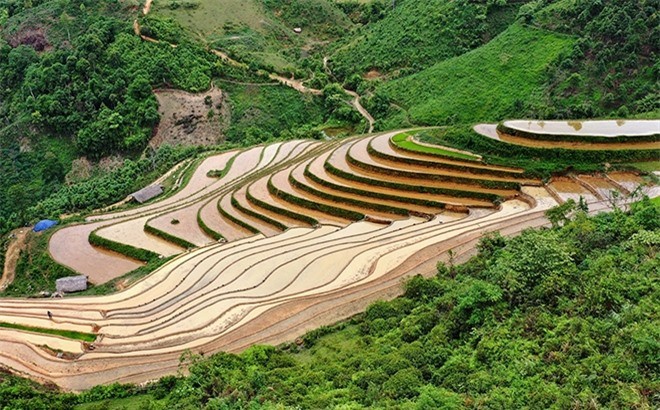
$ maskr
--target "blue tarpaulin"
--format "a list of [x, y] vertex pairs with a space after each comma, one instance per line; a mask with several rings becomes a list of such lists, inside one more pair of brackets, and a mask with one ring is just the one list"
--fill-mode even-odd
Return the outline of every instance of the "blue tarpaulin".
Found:
[[48, 229], [57, 224], [57, 221], [49, 220], [41, 220], [34, 226], [33, 231], [35, 232], [39, 232]]

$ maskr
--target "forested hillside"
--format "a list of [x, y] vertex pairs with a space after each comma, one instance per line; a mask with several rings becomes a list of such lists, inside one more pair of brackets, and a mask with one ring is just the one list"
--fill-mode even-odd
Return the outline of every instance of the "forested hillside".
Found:
[[427, 68], [435, 63], [464, 53], [488, 42], [515, 20], [517, 9], [524, 2], [485, 2], [437, 0], [426, 1], [405, 0], [397, 2], [374, 2], [381, 5], [377, 12], [385, 15], [382, 19], [367, 25], [355, 35], [339, 43], [337, 51], [332, 55], [334, 73], [346, 78], [354, 73], [363, 74], [370, 70], [376, 70], [383, 74], [405, 75]]
[[23, 222], [21, 211], [60, 188], [74, 158], [82, 154], [93, 160], [116, 153], [137, 154], [144, 148], [158, 119], [157, 103], [150, 89], [158, 86], [169, 85], [192, 91], [200, 91], [209, 87], [215, 60], [197, 45], [186, 43], [175, 49], [167, 45], [143, 42], [132, 34], [130, 22], [122, 18], [118, 3], [110, 1], [93, 2], [77, 1], [64, 2], [44, 1], [24, 9], [26, 3], [0, 4], [0, 9], [10, 13], [3, 26], [4, 39], [0, 39], [0, 116], [2, 123], [0, 133], [0, 227], [4, 218], [11, 218], [8, 226]]
[[494, 235], [481, 241], [478, 255], [463, 265], [439, 264], [436, 278], [415, 277], [405, 284], [405, 295], [390, 302], [377, 302], [356, 318], [310, 332], [298, 342], [276, 347], [256, 346], [239, 355], [222, 353], [207, 357], [186, 357], [191, 366], [189, 377], [167, 377], [147, 387], [117, 386], [97, 387], [79, 396], [60, 394], [4, 374], [0, 380], [0, 405], [12, 408], [70, 408], [81, 402], [80, 409], [147, 408], [151, 409], [188, 408], [378, 408], [424, 409], [531, 408], [656, 408], [660, 403], [657, 299], [660, 267], [660, 208], [647, 200], [634, 206], [629, 215], [620, 209], [591, 218], [579, 211], [567, 215], [569, 220], [562, 228], [528, 231], [513, 240]]
[[[656, 1], [540, 1], [523, 4], [518, 10], [516, 23], [512, 25], [499, 37], [474, 51], [449, 60], [439, 62], [415, 75], [388, 82], [376, 88], [378, 99], [403, 107], [405, 114], [394, 109], [375, 111], [376, 116], [386, 120], [380, 127], [388, 128], [400, 123], [439, 124], [476, 121], [476, 117], [498, 121], [508, 116], [550, 119], [561, 118], [625, 117], [634, 114], [656, 112], [660, 109], [658, 60], [660, 39]], [[486, 101], [486, 108], [474, 103], [473, 96]], [[423, 14], [419, 7], [414, 13]], [[508, 67], [507, 62], [517, 62]]]
[[[164, 42], [143, 41], [133, 32], [131, 9], [115, 1], [57, 1], [19, 2], [4, 0], [0, 2], [2, 36], [0, 40], [0, 198], [0, 232], [45, 217], [57, 218], [61, 213], [93, 208], [119, 200], [155, 176], [155, 170], [171, 166], [190, 152], [156, 154], [148, 150], [149, 160], [135, 166], [159, 120], [158, 105], [151, 89], [172, 87], [192, 92], [205, 92], [218, 77], [230, 81], [223, 84], [232, 92], [228, 102], [234, 108], [232, 124], [228, 124], [230, 138], [234, 143], [247, 144], [268, 140], [281, 134], [298, 136], [327, 119], [320, 98], [303, 95], [286, 87], [278, 86], [249, 70], [228, 67], [172, 20], [148, 21], [146, 32]], [[64, 180], [74, 160], [81, 155], [94, 162], [112, 156], [115, 167], [98, 168], [91, 176], [95, 182], [73, 186]], [[128, 157], [128, 163], [114, 174], [132, 175], [136, 170], [147, 178], [109, 179], [104, 174], [117, 168]], [[43, 205], [37, 202], [50, 196], [54, 196]], [[252, 87], [239, 86], [236, 82], [256, 85]], [[176, 41], [176, 47], [170, 46], [169, 41]], [[88, 190], [90, 185], [95, 187], [92, 194]]]

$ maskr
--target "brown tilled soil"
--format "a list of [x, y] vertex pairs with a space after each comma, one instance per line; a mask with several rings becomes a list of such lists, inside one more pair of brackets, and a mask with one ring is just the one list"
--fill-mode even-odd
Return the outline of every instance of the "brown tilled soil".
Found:
[[178, 90], [156, 90], [155, 94], [159, 104], [159, 112], [161, 119], [156, 132], [148, 145], [155, 148], [164, 143], [192, 145], [215, 145], [224, 138], [224, 131], [229, 124], [230, 118], [229, 107], [225, 100], [223, 91], [213, 88], [205, 93], [193, 94]]

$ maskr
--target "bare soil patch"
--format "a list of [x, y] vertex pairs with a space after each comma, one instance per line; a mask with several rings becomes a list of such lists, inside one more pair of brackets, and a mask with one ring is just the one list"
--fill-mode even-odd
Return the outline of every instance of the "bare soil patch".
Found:
[[155, 90], [155, 95], [159, 104], [159, 112], [161, 119], [155, 134], [149, 143], [150, 146], [156, 148], [165, 143], [171, 144], [198, 145], [204, 146], [218, 144], [224, 137], [224, 131], [229, 124], [230, 119], [229, 106], [222, 91], [215, 87], [204, 93], [194, 94], [179, 90]]

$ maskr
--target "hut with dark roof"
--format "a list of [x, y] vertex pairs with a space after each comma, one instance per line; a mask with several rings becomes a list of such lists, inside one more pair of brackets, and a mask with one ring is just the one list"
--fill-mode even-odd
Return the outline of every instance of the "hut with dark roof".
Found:
[[134, 200], [139, 203], [143, 203], [153, 198], [162, 194], [164, 189], [163, 185], [151, 185], [142, 189], [131, 194], [130, 197]]
[[68, 277], [60, 278], [56, 280], [56, 289], [57, 293], [70, 293], [74, 292], [83, 291], [87, 289], [87, 277], [83, 275], [79, 275], [77, 276], [72, 276]]

